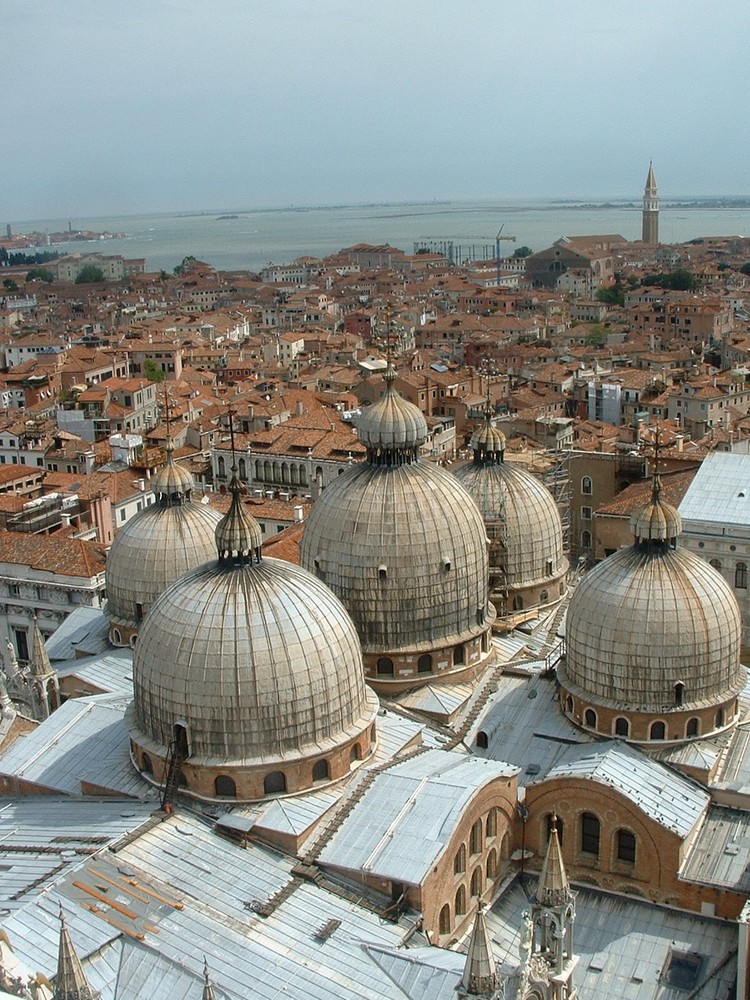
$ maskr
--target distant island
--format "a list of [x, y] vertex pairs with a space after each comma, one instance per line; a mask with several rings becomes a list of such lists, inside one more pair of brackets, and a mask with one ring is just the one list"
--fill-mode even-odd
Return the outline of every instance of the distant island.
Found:
[[220, 215], [215, 218], [218, 220], [230, 220], [239, 218], [239, 214], [226, 214], [224, 215]]

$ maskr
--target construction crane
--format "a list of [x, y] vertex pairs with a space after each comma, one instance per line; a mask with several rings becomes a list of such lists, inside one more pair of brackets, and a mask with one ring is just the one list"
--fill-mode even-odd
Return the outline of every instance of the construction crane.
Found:
[[[495, 257], [499, 282], [500, 241], [516, 241], [516, 236], [502, 235], [504, 227], [504, 222], [495, 237], [483, 236], [424, 236], [419, 238], [419, 242], [414, 242], [414, 254], [420, 249], [431, 249], [444, 254], [447, 258], [450, 264], [462, 263], [465, 259], [478, 259], [477, 246], [481, 245], [483, 259], [487, 259], [487, 249], [494, 244]], [[476, 241], [467, 247], [456, 243], [464, 240]]]

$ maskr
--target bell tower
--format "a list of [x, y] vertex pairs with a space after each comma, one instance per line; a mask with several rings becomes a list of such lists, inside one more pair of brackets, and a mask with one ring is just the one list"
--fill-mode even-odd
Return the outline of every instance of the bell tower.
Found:
[[658, 191], [651, 162], [650, 162], [644, 191], [642, 217], [642, 242], [653, 245], [658, 243], [659, 206]]

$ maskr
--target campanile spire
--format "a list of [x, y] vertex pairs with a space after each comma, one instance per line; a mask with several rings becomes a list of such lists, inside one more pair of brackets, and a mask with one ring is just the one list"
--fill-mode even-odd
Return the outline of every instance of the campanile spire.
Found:
[[659, 205], [658, 192], [651, 160], [650, 162], [644, 192], [642, 218], [642, 241], [647, 244], [658, 244]]

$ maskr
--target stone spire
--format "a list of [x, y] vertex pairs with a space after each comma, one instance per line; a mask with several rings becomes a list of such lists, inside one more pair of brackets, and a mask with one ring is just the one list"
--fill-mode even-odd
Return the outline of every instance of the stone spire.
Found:
[[38, 626], [36, 615], [33, 617], [31, 655], [29, 667], [30, 681], [33, 693], [34, 703], [34, 714], [39, 719], [45, 719], [58, 707], [60, 702], [58, 678], [50, 663], [43, 637]]
[[658, 243], [659, 206], [658, 191], [651, 161], [650, 163], [644, 191], [642, 218], [642, 242], [653, 245]]
[[203, 973], [204, 981], [202, 997], [202, 1000], [216, 1000], [216, 995], [212, 984], [209, 977], [209, 973], [207, 961], [204, 955], [204, 968]]
[[59, 914], [60, 924], [60, 932], [57, 971], [55, 977], [55, 986], [52, 1000], [95, 1000], [99, 997], [99, 993], [93, 990], [87, 980], [80, 960], [75, 949], [65, 922], [63, 911], [61, 905]]
[[491, 939], [485, 920], [485, 906], [481, 903], [477, 910], [469, 944], [462, 980], [463, 991], [470, 996], [493, 996], [499, 985], [499, 979], [496, 968]]
[[557, 830], [557, 817], [553, 815], [547, 849], [536, 892], [536, 898], [540, 905], [547, 907], [559, 907], [571, 898], [568, 879], [563, 863]]

